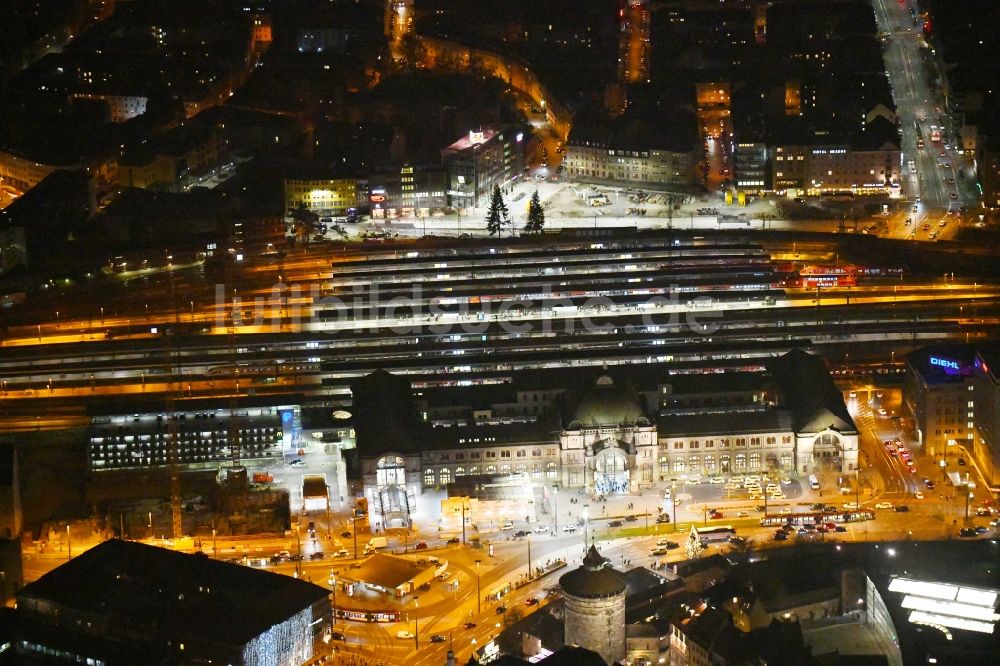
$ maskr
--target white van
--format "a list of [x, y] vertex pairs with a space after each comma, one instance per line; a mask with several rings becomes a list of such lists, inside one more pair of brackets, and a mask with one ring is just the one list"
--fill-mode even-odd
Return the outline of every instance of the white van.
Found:
[[364, 553], [367, 555], [372, 553], [381, 548], [385, 548], [387, 545], [386, 537], [382, 536], [377, 536], [372, 538], [364, 548]]
[[817, 478], [814, 474], [810, 474], [808, 477], [809, 484], [812, 490], [820, 490], [820, 484]]

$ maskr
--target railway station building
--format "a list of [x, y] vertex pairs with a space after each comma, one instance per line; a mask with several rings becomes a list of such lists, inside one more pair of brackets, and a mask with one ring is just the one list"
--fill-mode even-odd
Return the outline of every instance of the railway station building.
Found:
[[405, 523], [416, 509], [415, 497], [425, 490], [442, 488], [467, 475], [520, 476], [538, 487], [583, 489], [596, 494], [626, 494], [673, 481], [748, 473], [808, 474], [821, 470], [848, 472], [857, 467], [858, 431], [821, 358], [797, 349], [769, 361], [757, 372], [670, 375], [661, 366], [647, 365], [586, 374], [575, 371], [520, 372], [504, 382], [476, 386], [413, 388], [408, 378], [379, 370], [352, 384], [357, 457], [363, 490], [374, 513], [381, 514], [386, 524]]

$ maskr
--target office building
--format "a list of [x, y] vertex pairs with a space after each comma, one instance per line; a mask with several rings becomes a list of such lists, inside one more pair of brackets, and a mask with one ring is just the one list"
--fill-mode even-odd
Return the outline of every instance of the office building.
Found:
[[964, 345], [940, 345], [917, 350], [906, 356], [907, 374], [903, 392], [904, 403], [914, 419], [918, 440], [927, 454], [937, 460], [948, 456], [955, 457], [971, 450], [975, 432], [974, 369], [975, 349]]
[[448, 205], [447, 188], [447, 174], [442, 167], [424, 167], [408, 165], [403, 165], [389, 170], [384, 170], [371, 174], [368, 180], [369, 188], [368, 197], [372, 219], [391, 219], [413, 217], [424, 218], [443, 210]]
[[449, 205], [461, 209], [487, 206], [495, 187], [506, 188], [521, 177], [524, 165], [524, 147], [525, 131], [514, 127], [480, 129], [470, 132], [450, 145], [442, 151], [442, 160], [447, 176]]
[[975, 431], [973, 440], [972, 455], [992, 490], [1000, 487], [1000, 355], [995, 348], [985, 348], [977, 351], [975, 356], [972, 383], [974, 422]]
[[300, 207], [304, 207], [320, 215], [329, 216], [346, 216], [351, 208], [355, 208], [363, 203], [364, 189], [360, 188], [357, 178], [344, 175], [340, 176], [315, 173], [311, 175], [304, 174], [288, 177], [284, 180], [285, 210], [286, 214]]
[[[284, 452], [297, 450], [301, 432], [299, 407], [247, 404], [234, 410], [211, 408], [207, 405], [202, 409], [195, 408], [173, 412], [160, 411], [111, 415], [97, 414], [92, 416], [88, 439], [88, 462], [92, 472], [120, 470], [165, 469], [168, 463], [168, 450], [172, 441], [176, 441], [177, 464], [186, 469], [217, 469], [220, 463], [233, 458], [233, 447], [239, 446], [239, 458], [245, 462], [264, 464], [280, 459]], [[220, 372], [215, 376], [226, 376]]]

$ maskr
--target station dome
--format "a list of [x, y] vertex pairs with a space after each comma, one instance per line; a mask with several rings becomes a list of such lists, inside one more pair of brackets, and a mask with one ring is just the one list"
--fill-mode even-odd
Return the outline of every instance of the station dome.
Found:
[[618, 386], [610, 376], [602, 375], [590, 389], [579, 400], [574, 410], [571, 422], [581, 426], [633, 424], [640, 419], [646, 419], [637, 396], [624, 387]]

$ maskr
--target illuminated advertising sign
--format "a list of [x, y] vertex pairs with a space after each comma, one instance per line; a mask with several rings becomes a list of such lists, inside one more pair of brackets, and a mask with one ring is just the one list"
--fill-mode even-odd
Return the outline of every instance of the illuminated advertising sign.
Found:
[[932, 366], [936, 366], [944, 370], [945, 372], [952, 373], [961, 371], [961, 367], [958, 362], [950, 359], [940, 357], [930, 356], [930, 363]]

